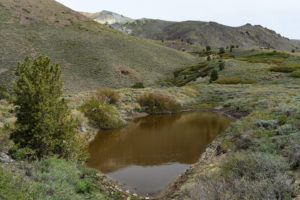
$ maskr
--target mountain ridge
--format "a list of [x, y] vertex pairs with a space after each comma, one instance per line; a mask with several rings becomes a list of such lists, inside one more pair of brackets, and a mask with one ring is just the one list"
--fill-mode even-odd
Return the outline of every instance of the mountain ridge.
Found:
[[300, 47], [299, 43], [293, 41], [286, 37], [284, 37], [272, 30], [260, 25], [252, 25], [248, 23], [244, 25], [235, 27], [220, 24], [216, 22], [207, 22], [191, 20], [178, 22], [143, 18], [116, 24], [118, 25], [110, 24], [115, 29], [130, 35], [149, 39], [160, 40], [164, 40], [183, 41], [189, 43], [199, 44], [206, 47], [208, 45], [216, 47], [222, 47], [232, 45], [237, 45], [245, 47], [258, 46], [279, 49], [291, 51], [293, 49], [299, 49]]

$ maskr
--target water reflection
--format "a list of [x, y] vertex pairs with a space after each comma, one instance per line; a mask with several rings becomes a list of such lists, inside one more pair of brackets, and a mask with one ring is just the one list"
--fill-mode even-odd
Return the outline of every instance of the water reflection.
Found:
[[90, 143], [89, 150], [91, 157], [87, 163], [88, 167], [95, 168], [102, 172], [107, 174], [132, 188], [136, 188], [141, 193], [145, 193], [154, 192], [164, 187], [190, 166], [196, 162], [209, 143], [220, 133], [225, 130], [232, 121], [232, 119], [214, 113], [202, 112], [191, 112], [172, 115], [165, 115], [149, 116], [135, 121], [121, 129], [100, 131], [95, 140]]

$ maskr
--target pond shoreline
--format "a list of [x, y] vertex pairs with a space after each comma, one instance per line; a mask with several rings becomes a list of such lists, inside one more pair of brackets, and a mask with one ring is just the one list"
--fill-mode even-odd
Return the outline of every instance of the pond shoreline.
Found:
[[[225, 138], [225, 135], [219, 135], [212, 143], [207, 146], [205, 150], [201, 155], [198, 162], [194, 164], [188, 169], [183, 173], [168, 186], [160, 191], [157, 195], [153, 196], [142, 196], [127, 190], [122, 189], [123, 186], [116, 181], [111, 179], [104, 174], [100, 172], [98, 172], [99, 181], [103, 184], [103, 182], [108, 193], [112, 195], [119, 194], [123, 198], [128, 198], [132, 197], [136, 199], [149, 199], [158, 200], [168, 198], [174, 198], [176, 195], [176, 191], [189, 180], [190, 177], [195, 173], [195, 169], [199, 170], [201, 164], [204, 166], [203, 163], [211, 162], [227, 152], [222, 152], [220, 145]], [[228, 107], [216, 106], [218, 107], [206, 108], [188, 108], [181, 111], [183, 112], [204, 111], [208, 112], [212, 112], [227, 116], [235, 120], [237, 120], [249, 114], [248, 112], [240, 112]], [[126, 119], [129, 123], [134, 120], [150, 115], [146, 113], [135, 113]]]

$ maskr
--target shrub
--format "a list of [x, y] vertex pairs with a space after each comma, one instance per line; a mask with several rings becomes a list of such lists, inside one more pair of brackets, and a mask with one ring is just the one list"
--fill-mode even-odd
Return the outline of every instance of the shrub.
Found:
[[15, 110], [17, 119], [16, 124], [16, 129], [11, 135], [11, 137], [17, 146], [23, 149], [30, 149], [30, 156], [40, 158], [44, 156], [57, 154], [61, 157], [68, 158], [81, 158], [86, 152], [83, 144], [85, 144], [77, 134], [77, 123], [71, 116], [66, 102], [62, 96], [62, 83], [61, 70], [58, 65], [51, 65], [48, 57], [40, 56], [32, 61], [26, 56], [24, 63], [19, 63], [15, 73], [17, 79], [13, 86], [15, 97], [12, 102], [16, 105]]
[[270, 68], [270, 71], [275, 72], [290, 73], [295, 71], [296, 69], [295, 67], [285, 66], [274, 66]]
[[220, 169], [209, 173], [205, 173], [205, 175], [201, 175], [197, 178], [198, 182], [191, 193], [192, 199], [232, 199], [236, 200], [241, 199], [284, 199], [288, 200], [295, 196], [296, 192], [297, 192], [296, 187], [290, 180], [291, 178], [284, 172], [289, 169], [283, 158], [269, 154], [257, 153], [235, 153], [221, 163]]
[[207, 61], [210, 61], [211, 60], [211, 56], [207, 56]]
[[294, 71], [290, 74], [288, 75], [291, 77], [296, 78], [300, 78], [300, 70], [296, 70], [298, 71]]
[[206, 52], [210, 52], [211, 51], [211, 47], [210, 46], [206, 46]]
[[257, 180], [271, 178], [275, 177], [276, 175], [289, 169], [289, 167], [283, 158], [273, 155], [264, 153], [255, 152], [257, 153], [236, 153], [228, 158], [222, 165], [221, 168], [224, 174], [224, 175], [243, 178], [247, 180]]
[[225, 53], [225, 51], [224, 47], [220, 47], [219, 49], [219, 53], [220, 55]]
[[13, 173], [9, 170], [7, 166], [4, 167], [0, 162], [0, 199], [11, 200], [31, 200], [35, 199], [34, 195], [36, 192], [37, 188], [36, 184], [28, 180], [27, 181], [25, 177], [20, 176], [15, 173]]
[[118, 103], [120, 98], [118, 94], [118, 93], [113, 90], [109, 88], [100, 88], [102, 89], [98, 89], [95, 95], [95, 98], [100, 101], [103, 101], [109, 104], [114, 104]]
[[216, 83], [221, 84], [251, 84], [255, 83], [255, 80], [251, 79], [244, 79], [244, 80], [240, 78], [236, 77], [221, 77], [217, 79]]
[[163, 95], [159, 93], [147, 93], [137, 99], [137, 100], [140, 105], [147, 113], [152, 114], [158, 114], [175, 113], [180, 111], [181, 110], [181, 106], [175, 100], [170, 97]]
[[92, 190], [94, 186], [91, 180], [89, 179], [83, 179], [79, 180], [76, 184], [76, 191], [79, 193], [90, 193]]
[[86, 194], [88, 193], [89, 197], [88, 199], [96, 199], [96, 192], [101, 189], [96, 190], [97, 186], [96, 180], [97, 181], [96, 171], [91, 169], [87, 169], [94, 172], [87, 174], [83, 171], [88, 170], [82, 166], [73, 161], [68, 161], [53, 157], [49, 158], [45, 158], [38, 162], [35, 162], [32, 168], [26, 169], [28, 174], [29, 174], [38, 186], [38, 199], [53, 199], [65, 200], [74, 199], [78, 200], [87, 198]]
[[210, 79], [209, 82], [212, 83], [212, 82], [217, 80], [218, 78], [218, 72], [215, 70], [214, 69], [210, 75]]
[[224, 70], [225, 64], [223, 61], [220, 61], [219, 64], [219, 71], [220, 71]]
[[91, 123], [95, 126], [99, 128], [106, 129], [110, 129], [119, 127], [123, 125], [123, 122], [120, 117], [115, 108], [107, 103], [103, 101], [93, 98], [86, 100], [80, 108], [80, 109], [85, 115], [87, 117], [91, 120]]
[[291, 52], [294, 53], [295, 53], [295, 49], [292, 49]]
[[141, 82], [136, 82], [135, 84], [130, 87], [132, 88], [136, 88], [136, 89], [140, 88], [144, 88], [144, 84]]

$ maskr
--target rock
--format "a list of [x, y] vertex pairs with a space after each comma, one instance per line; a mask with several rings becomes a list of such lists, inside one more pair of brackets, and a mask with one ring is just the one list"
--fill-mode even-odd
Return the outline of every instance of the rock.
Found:
[[0, 162], [7, 163], [9, 163], [13, 162], [13, 158], [12, 160], [7, 154], [3, 153], [1, 153], [0, 156]]
[[135, 192], [133, 195], [133, 196], [137, 197], [138, 196]]
[[218, 106], [213, 108], [216, 110], [221, 110], [225, 108], [222, 106]]

